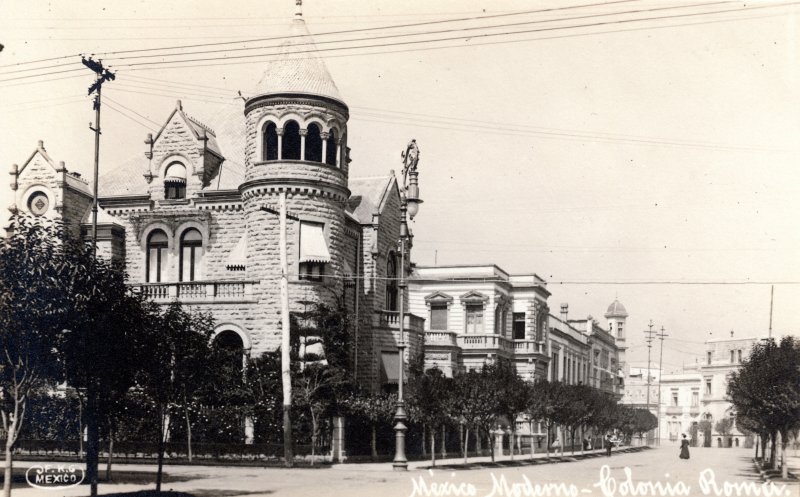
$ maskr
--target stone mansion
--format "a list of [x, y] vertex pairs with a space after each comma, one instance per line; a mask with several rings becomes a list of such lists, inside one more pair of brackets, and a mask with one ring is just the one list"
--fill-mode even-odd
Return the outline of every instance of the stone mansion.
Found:
[[[401, 272], [412, 280], [404, 297], [408, 357], [424, 350], [426, 363], [452, 374], [500, 357], [513, 361], [523, 378], [583, 382], [620, 395], [625, 347], [625, 309], [616, 301], [606, 314], [607, 328], [591, 318], [569, 319], [565, 305], [559, 317], [549, 313], [547, 282], [535, 275], [511, 276], [495, 266], [443, 267], [413, 267], [408, 256], [400, 268], [401, 192], [393, 171], [379, 177], [350, 178], [349, 108], [321, 59], [308, 49], [312, 41], [301, 15], [297, 15], [277, 59], [268, 62], [253, 94], [202, 120], [195, 117], [204, 111], [178, 104], [164, 110], [161, 130], [136, 143], [136, 155], [122, 164], [103, 164], [99, 181], [98, 254], [124, 262], [130, 285], [160, 303], [176, 301], [213, 314], [216, 323], [215, 342], [253, 356], [280, 346], [280, 278], [278, 197], [286, 195], [290, 308], [301, 312], [306, 302], [341, 302], [352, 316], [352, 360], [358, 382], [374, 391], [397, 381], [400, 289], [397, 280]], [[87, 181], [56, 160], [40, 141], [27, 159], [12, 167], [13, 210], [64, 221], [76, 235], [90, 236], [92, 220], [92, 189]]]

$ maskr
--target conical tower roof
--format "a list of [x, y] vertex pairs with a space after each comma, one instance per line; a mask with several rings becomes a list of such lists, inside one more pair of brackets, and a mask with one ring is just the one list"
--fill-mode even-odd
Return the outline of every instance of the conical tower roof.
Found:
[[316, 47], [303, 19], [302, 14], [298, 12], [292, 20], [286, 40], [281, 45], [279, 50], [280, 54], [268, 62], [262, 77], [256, 87], [253, 97], [275, 94], [304, 94], [328, 97], [344, 103], [338, 89], [324, 63], [318, 56]]

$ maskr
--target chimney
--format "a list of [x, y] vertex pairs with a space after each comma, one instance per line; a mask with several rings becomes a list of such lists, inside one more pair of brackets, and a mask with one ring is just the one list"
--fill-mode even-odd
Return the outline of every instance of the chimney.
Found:
[[568, 303], [562, 303], [560, 306], [560, 312], [562, 320], [562, 321], [566, 323], [568, 319]]

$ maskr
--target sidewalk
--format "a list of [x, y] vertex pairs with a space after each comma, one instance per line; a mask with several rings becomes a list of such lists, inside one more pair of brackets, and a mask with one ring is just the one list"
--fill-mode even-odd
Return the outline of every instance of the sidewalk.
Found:
[[[532, 458], [530, 454], [514, 455], [513, 462], [510, 455], [495, 455], [495, 462], [492, 462], [491, 456], [469, 457], [465, 465], [463, 457], [456, 458], [436, 459], [435, 468], [431, 464], [430, 458], [424, 460], [408, 461], [408, 470], [442, 469], [461, 470], [494, 467], [501, 467], [556, 463], [561, 462], [567, 462], [596, 457], [605, 457], [606, 449], [593, 449], [595, 450], [576, 451], [574, 455], [570, 452], [566, 452], [562, 455], [551, 452], [549, 459], [546, 453], [535, 453]], [[342, 463], [332, 465], [332, 469], [344, 470], [377, 471], [393, 471], [391, 460], [390, 462]], [[631, 447], [626, 446], [612, 449], [612, 455], [619, 453], [636, 452], [650, 448], [646, 446]]]

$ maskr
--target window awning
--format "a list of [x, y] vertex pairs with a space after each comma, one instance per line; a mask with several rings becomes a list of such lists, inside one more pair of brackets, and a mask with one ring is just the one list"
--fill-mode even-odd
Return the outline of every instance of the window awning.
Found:
[[186, 167], [179, 163], [175, 163], [170, 165], [169, 165], [165, 172], [165, 176], [164, 180], [165, 182], [186, 184]]
[[325, 238], [322, 224], [301, 222], [300, 233], [300, 254], [299, 263], [311, 262], [329, 263], [331, 259]]
[[386, 383], [397, 384], [399, 377], [399, 370], [400, 364], [399, 357], [399, 353], [395, 352], [385, 352], [381, 354], [381, 377], [382, 383]]
[[243, 234], [230, 254], [228, 259], [226, 262], [226, 269], [232, 271], [240, 270], [245, 270], [247, 259], [247, 241], [246, 234]]

